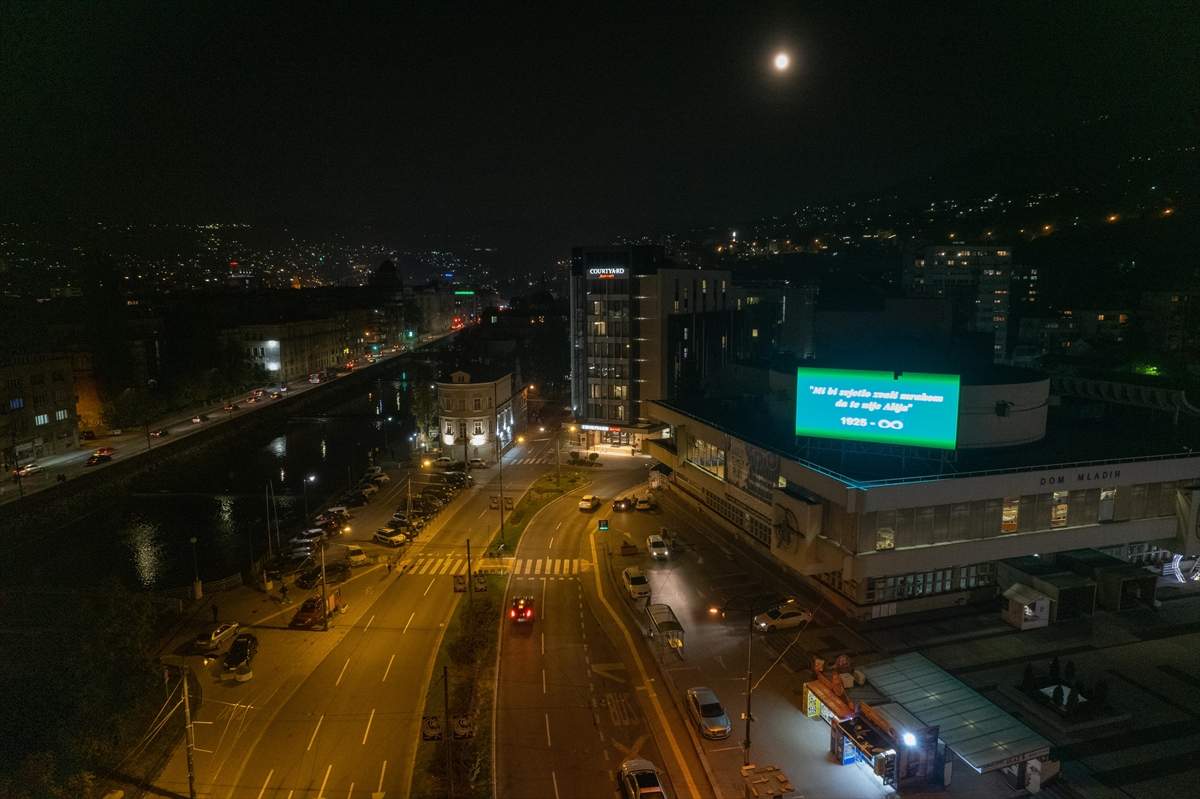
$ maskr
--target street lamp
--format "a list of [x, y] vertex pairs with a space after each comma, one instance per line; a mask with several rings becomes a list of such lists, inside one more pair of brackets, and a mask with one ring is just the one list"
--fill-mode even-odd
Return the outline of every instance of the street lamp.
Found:
[[309, 512], [307, 496], [307, 484], [316, 482], [317, 476], [314, 474], [309, 474], [302, 480], [302, 484], [304, 503], [304, 507], [305, 519], [307, 520], [309, 516]]
[[197, 537], [193, 536], [189, 540], [192, 548], [194, 577], [193, 582], [193, 598], [197, 600], [202, 598], [202, 585], [198, 572], [197, 541]]
[[751, 748], [752, 694], [753, 690], [752, 667], [752, 648], [755, 629], [755, 616], [775, 605], [756, 611], [751, 605], [753, 598], [747, 598], [739, 602], [739, 598], [733, 598], [723, 608], [709, 607], [709, 614], [714, 615], [720, 614], [723, 618], [728, 611], [744, 612], [748, 614], [746, 653], [746, 702], [744, 716], [743, 765], [749, 765]]

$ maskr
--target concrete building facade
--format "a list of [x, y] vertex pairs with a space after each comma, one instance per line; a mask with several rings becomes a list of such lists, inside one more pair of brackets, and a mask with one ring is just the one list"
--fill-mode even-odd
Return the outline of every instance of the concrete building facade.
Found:
[[524, 428], [526, 416], [525, 410], [527, 398], [523, 390], [518, 391], [511, 372], [490, 376], [460, 370], [451, 373], [446, 380], [438, 382], [439, 427], [443, 445], [449, 457], [464, 460], [479, 458], [493, 463], [511, 444]]
[[8, 352], [0, 363], [0, 460], [5, 472], [43, 457], [73, 450], [78, 447], [78, 425], [72, 363], [69, 355]]

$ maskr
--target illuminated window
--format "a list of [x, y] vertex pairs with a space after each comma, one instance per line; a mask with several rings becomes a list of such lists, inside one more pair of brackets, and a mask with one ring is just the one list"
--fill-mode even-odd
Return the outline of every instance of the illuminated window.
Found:
[[606, 330], [606, 321], [594, 321], [592, 324], [592, 336], [603, 336], [607, 335]]
[[454, 435], [454, 428], [452, 422], [447, 421], [446, 424], [446, 429], [445, 431], [446, 435]]
[[55, 417], [56, 421], [63, 421], [67, 419], [69, 414], [67, 410], [61, 409], [56, 412]]
[[473, 431], [474, 435], [482, 435], [484, 431], [483, 430], [483, 422], [480, 420], [475, 420], [473, 426]]
[[893, 528], [889, 527], [882, 527], [877, 529], [875, 548], [877, 551], [882, 550], [889, 550], [895, 548], [895, 532]]
[[1019, 498], [1004, 498], [1001, 519], [1001, 531], [1007, 533], [1017, 532], [1018, 528], [1019, 506], [1020, 502]]
[[1053, 528], [1063, 527], [1068, 524], [1069, 491], [1055, 491], [1052, 495], [1050, 526]]
[[753, 328], [751, 331], [751, 337], [753, 338], [757, 338], [759, 334], [757, 328]]
[[47, 414], [37, 414], [35, 417], [35, 426], [40, 426], [48, 424], [49, 418]]

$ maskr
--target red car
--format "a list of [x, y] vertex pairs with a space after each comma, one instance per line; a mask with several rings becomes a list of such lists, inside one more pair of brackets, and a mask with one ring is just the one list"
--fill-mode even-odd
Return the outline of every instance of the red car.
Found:
[[114, 447], [106, 447], [97, 448], [93, 453], [93, 455], [98, 456], [111, 456], [116, 453]]
[[517, 623], [533, 622], [534, 618], [534, 599], [530, 596], [523, 596], [521, 597], [514, 597], [510, 611], [510, 618]]

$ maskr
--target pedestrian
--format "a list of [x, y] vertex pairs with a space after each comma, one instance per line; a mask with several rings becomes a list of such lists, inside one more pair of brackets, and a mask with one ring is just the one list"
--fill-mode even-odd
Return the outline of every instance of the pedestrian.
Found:
[[213, 623], [217, 623], [219, 618], [219, 612], [218, 607], [215, 603], [211, 606], [212, 618]]

